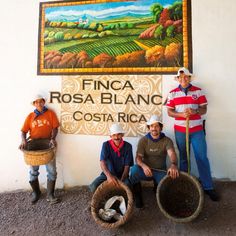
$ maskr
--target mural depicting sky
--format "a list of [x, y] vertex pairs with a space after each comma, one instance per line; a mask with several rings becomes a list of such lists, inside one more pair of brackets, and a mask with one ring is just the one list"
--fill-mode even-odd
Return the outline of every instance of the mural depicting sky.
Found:
[[[127, 17], [151, 16], [150, 6], [156, 3], [160, 3], [165, 8], [177, 1], [178, 0], [136, 0], [138, 1], [117, 2], [113, 2], [109, 3], [109, 2], [98, 4], [86, 4], [73, 6], [51, 7], [45, 9], [46, 18], [50, 21], [57, 21], [74, 22], [78, 21], [78, 18], [87, 17], [85, 18], [96, 20], [108, 20], [116, 18]], [[181, 0], [177, 2], [182, 2]]]

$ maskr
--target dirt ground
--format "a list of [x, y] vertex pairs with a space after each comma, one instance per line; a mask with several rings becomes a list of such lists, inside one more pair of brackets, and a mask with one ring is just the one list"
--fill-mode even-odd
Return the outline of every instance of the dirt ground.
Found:
[[193, 236], [228, 235], [236, 235], [236, 182], [222, 182], [218, 181], [215, 183], [217, 191], [221, 194], [221, 200], [218, 202], [212, 202], [206, 195], [203, 209], [198, 217], [193, 222], [182, 224], [172, 222], [161, 213], [157, 205], [156, 198], [151, 187], [144, 187], [143, 193], [145, 204], [145, 208], [141, 210], [135, 209], [131, 218], [126, 224], [116, 229], [105, 229], [95, 223], [88, 206], [92, 196], [87, 186], [78, 187], [65, 190], [56, 190], [56, 194], [62, 199], [61, 203], [54, 205], [49, 205], [46, 201], [44, 192], [42, 197], [36, 205], [31, 205], [29, 191], [20, 191], [0, 194], [1, 213], [0, 214], [0, 236], [13, 235], [30, 235], [34, 236], [41, 235], [61, 235], [68, 236], [72, 235], [99, 236], [138, 235], [143, 236], [160, 235], [189, 235]]

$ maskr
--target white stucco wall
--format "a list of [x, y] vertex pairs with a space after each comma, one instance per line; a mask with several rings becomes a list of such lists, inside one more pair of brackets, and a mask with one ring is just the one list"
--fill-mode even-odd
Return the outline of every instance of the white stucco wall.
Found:
[[[20, 129], [26, 116], [32, 109], [30, 103], [32, 95], [41, 91], [48, 95], [48, 91], [61, 91], [61, 76], [37, 76], [37, 52], [39, 1], [33, 0], [26, 1], [20, 0], [12, 0], [1, 2], [0, 27], [1, 34], [0, 39], [0, 72], [1, 82], [0, 103], [1, 117], [0, 115], [1, 133], [0, 166], [0, 191], [5, 191], [28, 188], [28, 168], [24, 162], [22, 153], [17, 149], [20, 142]], [[236, 35], [235, 18], [236, 0], [192, 0], [192, 23], [193, 45], [193, 69], [197, 78], [195, 84], [201, 86], [206, 91], [209, 104], [207, 118], [207, 132], [208, 150], [213, 176], [217, 178], [227, 178], [236, 181], [236, 153], [235, 149], [236, 144], [235, 137], [236, 127], [235, 123], [236, 113], [235, 101], [236, 75], [236, 65], [235, 61], [236, 49], [235, 41]], [[57, 157], [58, 175], [57, 187], [89, 184], [100, 172], [99, 163], [99, 156], [101, 145], [107, 138], [102, 136], [71, 135], [59, 133], [57, 140], [59, 144]], [[173, 81], [173, 75], [164, 75], [163, 80], [163, 95], [166, 96], [167, 92], [176, 85]], [[169, 136], [173, 137], [172, 127], [173, 121], [168, 118], [164, 108], [163, 117], [166, 124], [165, 131]], [[43, 185], [46, 181], [45, 169], [41, 167], [40, 181]], [[135, 152], [138, 138], [125, 138], [132, 144]], [[60, 104], [49, 104], [55, 111], [60, 117]]]

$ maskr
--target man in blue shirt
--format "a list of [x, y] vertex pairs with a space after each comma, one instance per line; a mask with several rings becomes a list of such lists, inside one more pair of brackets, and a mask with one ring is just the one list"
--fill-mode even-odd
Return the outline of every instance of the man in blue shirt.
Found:
[[100, 158], [100, 164], [102, 172], [89, 186], [91, 192], [94, 192], [100, 184], [107, 180], [109, 182], [115, 185], [118, 185], [118, 179], [129, 185], [129, 172], [130, 168], [133, 164], [133, 157], [132, 148], [131, 144], [123, 140], [124, 133], [125, 133], [123, 129], [120, 124], [113, 124], [110, 128], [110, 135], [111, 139], [103, 143]]

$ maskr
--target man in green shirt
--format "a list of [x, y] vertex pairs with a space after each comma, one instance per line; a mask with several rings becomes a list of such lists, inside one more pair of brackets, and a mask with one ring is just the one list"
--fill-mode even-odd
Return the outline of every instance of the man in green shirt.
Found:
[[[158, 184], [163, 177], [167, 174], [171, 176], [171, 178], [177, 178], [179, 175], [177, 164], [177, 159], [173, 143], [171, 139], [166, 136], [162, 131], [163, 125], [158, 116], [152, 115], [150, 119], [147, 124], [149, 131], [145, 136], [140, 139], [138, 144], [136, 156], [136, 165], [132, 166], [131, 172], [130, 181], [133, 187], [134, 195], [136, 203], [136, 208], [143, 208], [143, 203], [141, 193], [141, 180], [154, 180], [154, 184]], [[166, 158], [168, 154], [171, 164], [167, 171], [166, 162]]]

